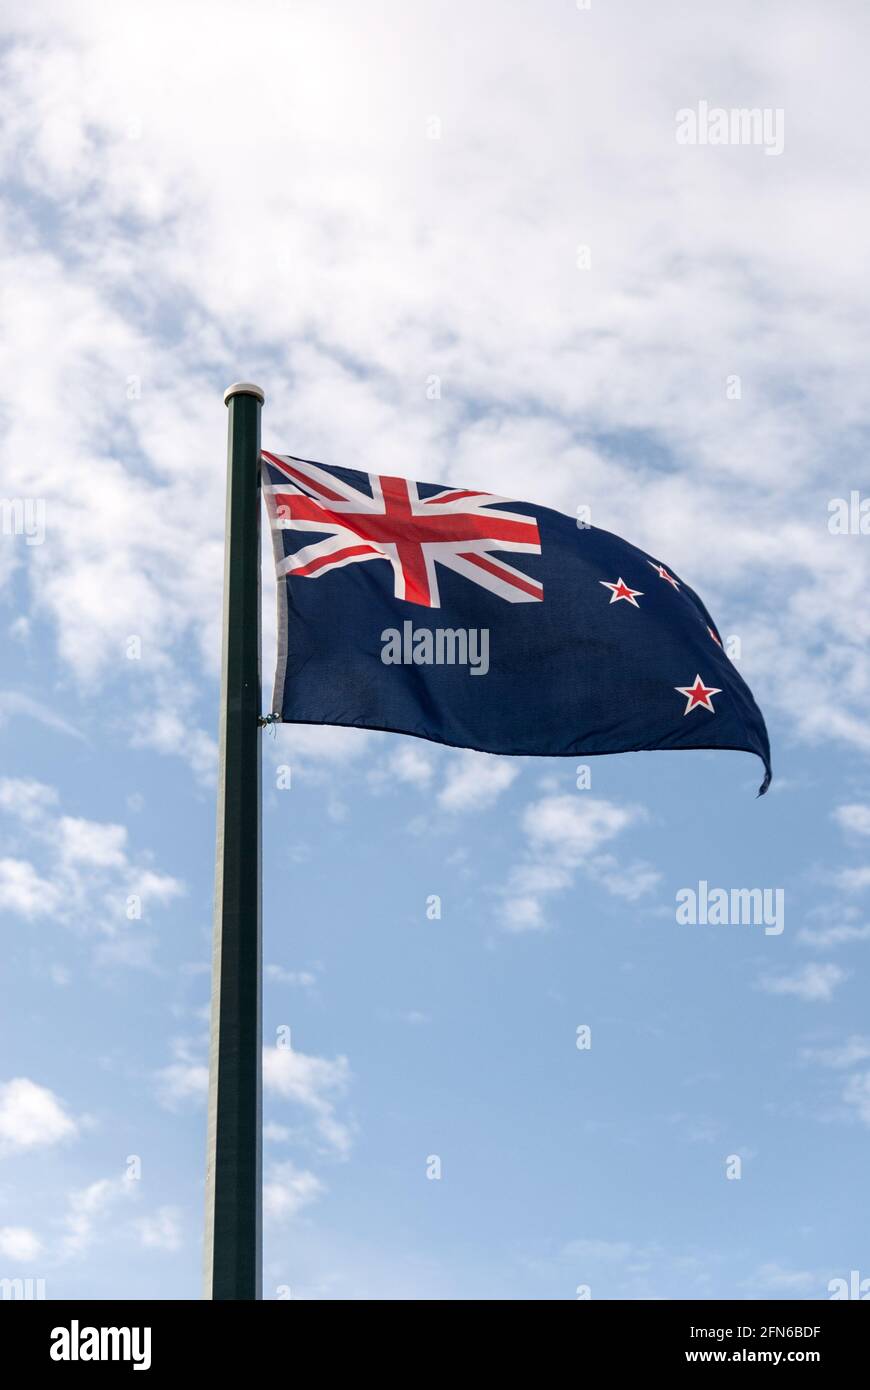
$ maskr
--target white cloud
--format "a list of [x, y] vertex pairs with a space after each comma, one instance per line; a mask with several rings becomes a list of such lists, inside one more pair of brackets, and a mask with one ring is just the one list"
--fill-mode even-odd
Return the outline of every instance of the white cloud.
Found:
[[265, 968], [265, 977], [277, 984], [284, 984], [307, 989], [313, 988], [317, 982], [316, 974], [311, 971], [292, 971], [276, 964], [268, 964]]
[[158, 1098], [163, 1106], [173, 1111], [183, 1109], [191, 1103], [198, 1105], [205, 1101], [208, 1093], [209, 1073], [208, 1065], [199, 1056], [201, 1049], [197, 1042], [186, 1038], [175, 1038], [171, 1045], [176, 1060], [157, 1072], [156, 1077]]
[[564, 1254], [573, 1259], [582, 1260], [587, 1259], [621, 1263], [638, 1255], [637, 1248], [627, 1242], [585, 1238], [571, 1241], [564, 1248]]
[[386, 748], [384, 760], [378, 759], [369, 774], [369, 782], [375, 790], [396, 783], [406, 784], [422, 788], [427, 787], [432, 780], [434, 769], [431, 757], [411, 739], [401, 739], [388, 755]]
[[345, 1093], [350, 1077], [348, 1059], [342, 1055], [332, 1060], [302, 1053], [293, 1048], [272, 1046], [263, 1050], [263, 1084], [265, 1090], [282, 1099], [300, 1105], [312, 1115], [317, 1133], [322, 1141], [331, 1149], [343, 1156], [350, 1152], [351, 1134], [349, 1127], [338, 1119], [335, 1112], [335, 1099]]
[[870, 1058], [870, 1038], [853, 1035], [842, 1046], [825, 1049], [804, 1049], [801, 1054], [805, 1060], [818, 1062], [823, 1065], [835, 1068], [844, 1068], [855, 1065]]
[[62, 1244], [62, 1254], [66, 1257], [84, 1255], [98, 1235], [103, 1224], [120, 1201], [136, 1196], [137, 1182], [125, 1176], [117, 1178], [106, 1178], [97, 1180], [86, 1187], [72, 1192], [69, 1196], [67, 1210], [64, 1220], [65, 1233]]
[[215, 784], [218, 761], [218, 745], [212, 734], [196, 726], [194, 714], [195, 692], [190, 683], [176, 677], [168, 680], [161, 674], [155, 674], [152, 681], [153, 696], [148, 705], [136, 712], [131, 721], [131, 742], [134, 747], [152, 749], [165, 755], [175, 755], [187, 762], [199, 783], [210, 788]]
[[626, 864], [620, 864], [611, 854], [600, 858], [596, 863], [594, 875], [610, 893], [633, 902], [652, 891], [661, 880], [661, 872], [646, 862], [636, 861]]
[[870, 1070], [852, 1075], [848, 1080], [843, 1093], [843, 1098], [846, 1104], [854, 1109], [860, 1121], [870, 1128]]
[[21, 1076], [0, 1085], [0, 1155], [54, 1144], [75, 1136], [79, 1127], [62, 1102], [51, 1090]]
[[82, 864], [99, 868], [116, 868], [125, 864], [126, 828], [120, 825], [101, 823], [62, 815], [56, 826], [62, 859], [73, 864]]
[[312, 773], [312, 765], [340, 766], [364, 756], [373, 746], [373, 734], [369, 731], [353, 728], [288, 724], [276, 726], [275, 744], [270, 743], [268, 750], [276, 764], [289, 763], [295, 768], [300, 762], [308, 775]]
[[520, 773], [516, 762], [483, 753], [467, 750], [455, 755], [449, 764], [445, 782], [437, 798], [438, 805], [444, 810], [458, 814], [491, 806], [511, 784]]
[[38, 1257], [42, 1249], [42, 1243], [36, 1233], [25, 1227], [0, 1227], [0, 1255], [11, 1261], [25, 1263], [30, 1263]]
[[36, 820], [48, 811], [57, 803], [58, 795], [57, 790], [34, 779], [1, 778], [0, 783], [0, 809], [28, 821]]
[[865, 836], [870, 836], [870, 805], [855, 803], [841, 805], [836, 808], [832, 814], [842, 829], [848, 833]]
[[577, 871], [582, 871], [611, 893], [634, 901], [652, 889], [660, 879], [659, 871], [644, 862], [621, 860], [603, 848], [645, 815], [640, 807], [593, 798], [584, 793], [576, 795], [548, 795], [526, 806], [521, 823], [527, 842], [527, 858], [513, 868], [503, 895], [500, 909], [503, 928], [512, 933], [543, 930], [548, 926], [545, 907], [547, 897], [570, 887]]
[[825, 927], [805, 927], [798, 932], [798, 940], [815, 949], [827, 949], [837, 946], [870, 939], [870, 925], [854, 925], [846, 923]]
[[165, 1206], [158, 1209], [152, 1216], [140, 1218], [135, 1224], [142, 1246], [151, 1249], [157, 1249], [174, 1252], [180, 1249], [182, 1244], [181, 1231], [181, 1214], [179, 1208]]
[[761, 1265], [746, 1282], [746, 1286], [766, 1290], [798, 1294], [819, 1285], [819, 1278], [810, 1271], [791, 1269], [775, 1261], [770, 1261]]
[[[6, 856], [0, 860], [0, 907], [29, 920], [49, 918], [80, 931], [85, 928], [106, 938], [94, 953], [96, 962], [142, 966], [149, 962], [154, 941], [140, 929], [156, 909], [185, 894], [181, 881], [154, 868], [148, 853], [132, 854], [127, 850], [128, 832], [124, 825], [53, 813], [59, 799], [56, 790], [41, 783], [20, 779], [6, 779], [0, 783], [0, 808], [17, 817], [20, 836], [32, 858]], [[141, 918], [127, 918], [128, 906], [136, 896]], [[132, 932], [132, 921], [140, 930]]]
[[389, 1010], [380, 1010], [379, 1015], [384, 1021], [400, 1023], [413, 1027], [425, 1025], [431, 1023], [431, 1016], [423, 1011], [416, 1009], [391, 1009]]
[[847, 893], [859, 893], [870, 887], [870, 865], [857, 868], [842, 869], [837, 875], [836, 880], [837, 886]]
[[406, 740], [394, 751], [389, 761], [389, 773], [402, 782], [410, 783], [417, 786], [427, 786], [433, 774], [432, 760], [417, 746]]
[[[853, 443], [869, 420], [863, 386], [861, 196], [850, 173], [861, 153], [859, 117], [864, 81], [849, 14], [795, 0], [791, 33], [814, 32], [813, 44], [782, 43], [781, 16], [740, 1], [687, 30], [683, 6], [668, 0], [639, 20], [615, 7], [594, 20], [603, 43], [577, 42], [587, 18], [568, 5], [545, 8], [530, 28], [525, 11], [484, 0], [461, 18], [477, 80], [455, 68], [453, 24], [390, 0], [378, 27], [355, 5], [270, 7], [268, 55], [256, 34], [233, 30], [230, 7], [216, 2], [212, 26], [157, 0], [145, 34], [114, 23], [110, 6], [46, 2], [13, 18], [3, 56], [1, 173], [26, 191], [0, 252], [5, 323], [0, 405], [11, 423], [0, 452], [4, 494], [36, 493], [64, 519], [47, 546], [4, 547], [3, 573], [28, 565], [33, 615], [54, 621], [62, 666], [90, 684], [135, 668], [130, 736], [188, 760], [203, 779], [213, 766], [214, 740], [168, 692], [185, 662], [217, 672], [222, 519], [222, 470], [191, 467], [191, 459], [222, 457], [224, 419], [214, 381], [238, 374], [231, 344], [245, 338], [267, 378], [266, 439], [333, 462], [475, 484], [567, 509], [591, 502], [595, 521], [634, 539], [728, 602], [752, 679], [801, 736], [870, 750], [865, 713], [870, 680], [867, 548], [826, 530], [832, 444], [841, 492], [861, 465]], [[746, 82], [802, 112], [802, 134], [780, 162], [752, 149], [685, 149], [674, 142], [674, 112], [688, 63], [696, 89], [744, 101]], [[813, 270], [817, 247], [834, 221], [841, 250], [823, 288]], [[818, 51], [838, 80], [836, 108], [814, 86]], [[444, 132], [429, 140], [420, 92], [437, 92]], [[445, 384], [436, 409], [421, 387], [430, 372]], [[743, 399], [726, 400], [724, 377], [739, 369]], [[186, 332], [163, 332], [182, 295]], [[590, 243], [592, 271], [577, 270], [577, 242]], [[125, 661], [128, 635], [142, 638], [141, 662]], [[647, 80], [650, 43], [659, 55], [655, 83]], [[203, 56], [194, 73], [185, 59], [192, 46]], [[160, 69], [161, 102], [153, 101], [153, 71]], [[290, 161], [293, 182], [273, 178]]]
[[302, 1210], [320, 1197], [326, 1189], [323, 1183], [312, 1171], [298, 1169], [292, 1162], [271, 1165], [264, 1179], [263, 1190], [263, 1213], [265, 1221], [276, 1224], [292, 1219]]
[[505, 899], [501, 908], [503, 923], [507, 931], [515, 933], [543, 930], [547, 924], [541, 899], [527, 894], [518, 893], [515, 889]]
[[847, 979], [850, 972], [832, 963], [811, 963], [796, 969], [793, 973], [768, 976], [759, 981], [759, 987], [769, 993], [779, 995], [790, 995], [807, 1002], [830, 1002], [837, 987]]
[[40, 877], [33, 865], [28, 861], [3, 857], [0, 861], [0, 907], [29, 919], [53, 914], [57, 909], [60, 899], [58, 886]]
[[169, 1065], [158, 1073], [158, 1087], [161, 1103], [170, 1109], [180, 1108], [189, 1100], [200, 1102], [207, 1098], [209, 1074], [207, 1064], [175, 1063]]
[[[0, 692], [0, 727], [12, 717], [21, 716], [32, 719], [53, 730], [81, 740], [85, 738], [79, 730], [55, 711], [46, 707], [44, 703], [19, 691], [5, 690]], [[29, 620], [21, 614], [10, 630], [13, 636], [26, 636], [29, 628]]]
[[601, 846], [618, 835], [640, 816], [639, 809], [589, 797], [585, 793], [575, 796], [548, 796], [528, 806], [523, 816], [523, 828], [533, 848], [555, 855], [560, 862], [574, 866], [593, 855]]

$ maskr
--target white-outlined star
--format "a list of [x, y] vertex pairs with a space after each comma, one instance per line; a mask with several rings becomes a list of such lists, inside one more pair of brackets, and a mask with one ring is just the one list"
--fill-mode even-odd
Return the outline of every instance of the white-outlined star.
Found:
[[647, 562], [654, 568], [661, 579], [666, 581], [679, 591], [680, 586], [677, 580], [668, 572], [664, 566], [651, 560]]
[[690, 687], [675, 687], [676, 690], [687, 698], [687, 704], [684, 712], [684, 716], [697, 707], [702, 707], [713, 713], [716, 712], [712, 703], [711, 696], [721, 692], [721, 688], [707, 687], [703, 682], [700, 675], [696, 675], [694, 685]]
[[611, 590], [612, 594], [610, 601], [611, 604], [620, 600], [625, 600], [632, 604], [635, 608], [640, 608], [636, 601], [636, 597], [643, 596], [643, 591], [639, 591], [631, 589], [620, 576], [616, 583], [605, 581], [599, 581], [599, 583]]

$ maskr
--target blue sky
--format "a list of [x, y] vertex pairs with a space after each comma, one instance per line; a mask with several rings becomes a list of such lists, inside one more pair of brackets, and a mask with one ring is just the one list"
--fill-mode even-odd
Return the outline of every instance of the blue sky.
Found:
[[[775, 783], [758, 801], [758, 760], [739, 753], [650, 754], [590, 759], [591, 787], [577, 787], [577, 759], [493, 759], [359, 730], [280, 729], [264, 739], [265, 1297], [555, 1298], [828, 1297], [828, 1281], [870, 1271], [863, 1185], [870, 1123], [870, 1035], [864, 974], [870, 930], [869, 534], [832, 534], [828, 504], [866, 486], [866, 193], [857, 175], [866, 116], [859, 5], [654, 6], [512, 4], [384, 6], [380, 18], [331, 2], [248, 8], [155, 5], [133, 25], [96, 3], [34, 5], [4, 32], [0, 497], [45, 506], [38, 545], [5, 522], [0, 555], [0, 959], [0, 1277], [44, 1278], [48, 1297], [199, 1297], [225, 445], [224, 386], [241, 377], [265, 386], [265, 447], [346, 466], [484, 488], [591, 517], [672, 564], [706, 601], [768, 719]], [[783, 150], [677, 144], [675, 112], [701, 103], [784, 111]], [[784, 891], [784, 926], [678, 924], [676, 894], [699, 884]], [[275, 636], [273, 566], [264, 535], [264, 686], [268, 703]]]

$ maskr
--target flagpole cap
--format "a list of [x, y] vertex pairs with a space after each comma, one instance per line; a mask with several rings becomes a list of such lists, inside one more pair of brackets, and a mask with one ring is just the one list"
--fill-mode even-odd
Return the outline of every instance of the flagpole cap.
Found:
[[224, 402], [227, 406], [231, 398], [237, 395], [250, 395], [255, 397], [262, 406], [265, 400], [265, 395], [263, 389], [259, 386], [255, 384], [247, 382], [238, 382], [229, 386], [224, 393]]

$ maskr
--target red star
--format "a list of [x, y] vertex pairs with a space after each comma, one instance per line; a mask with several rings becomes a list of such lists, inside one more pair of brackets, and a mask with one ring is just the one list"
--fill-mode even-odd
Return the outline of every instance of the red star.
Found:
[[605, 581], [598, 582], [612, 591], [611, 604], [619, 600], [626, 600], [638, 609], [639, 607], [636, 601], [636, 596], [642, 596], [643, 592], [634, 590], [625, 584], [624, 580], [620, 577], [616, 583]]
[[679, 590], [679, 585], [673, 576], [671, 576], [664, 566], [652, 561], [647, 561], [656, 571], [660, 578], [670, 583], [675, 589]]
[[696, 707], [702, 707], [715, 713], [714, 707], [710, 697], [721, 692], [721, 688], [706, 687], [702, 681], [700, 675], [696, 675], [693, 687], [674, 687], [678, 692], [687, 697], [687, 703], [684, 713], [684, 717]]
[[708, 632], [713, 640], [721, 647], [721, 642], [715, 631], [708, 625], [707, 628]]

